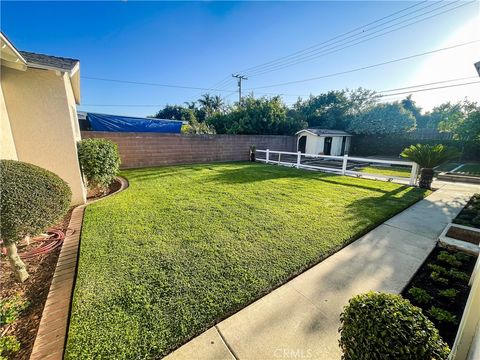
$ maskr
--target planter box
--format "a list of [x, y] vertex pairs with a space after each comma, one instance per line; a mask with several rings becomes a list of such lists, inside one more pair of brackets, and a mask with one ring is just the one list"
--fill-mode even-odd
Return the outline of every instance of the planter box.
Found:
[[449, 223], [445, 228], [439, 237], [439, 240], [441, 244], [452, 246], [465, 251], [478, 255], [480, 252], [480, 229], [472, 227], [457, 224], [453, 223]]

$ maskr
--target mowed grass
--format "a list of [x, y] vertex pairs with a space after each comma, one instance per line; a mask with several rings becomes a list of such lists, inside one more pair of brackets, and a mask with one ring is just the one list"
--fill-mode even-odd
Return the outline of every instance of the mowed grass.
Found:
[[66, 352], [67, 359], [141, 359], [161, 357], [224, 318], [245, 306], [298, 273], [328, 256], [375, 226], [423, 197], [425, 191], [392, 183], [340, 176], [270, 165], [247, 163], [178, 166], [124, 171], [122, 175], [129, 180], [130, 186], [126, 191], [87, 207], [83, 226], [79, 264]]
[[387, 176], [400, 177], [410, 177], [411, 170], [410, 168], [398, 167], [366, 166], [368, 167], [363, 167], [358, 169], [359, 172], [362, 172], [372, 174], [378, 174]]

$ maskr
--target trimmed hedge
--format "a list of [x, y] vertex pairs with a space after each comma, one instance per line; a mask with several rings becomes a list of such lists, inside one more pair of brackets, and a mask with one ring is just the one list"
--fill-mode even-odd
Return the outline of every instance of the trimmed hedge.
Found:
[[34, 165], [18, 161], [8, 160], [0, 160], [0, 176], [2, 191], [0, 200], [1, 224], [1, 235], [3, 240], [16, 242], [27, 235], [36, 235], [59, 220], [68, 210], [71, 198], [71, 191], [67, 183], [55, 174], [49, 171]]
[[108, 187], [115, 178], [119, 170], [120, 160], [117, 144], [107, 139], [95, 139], [94, 138], [81, 140], [78, 144], [78, 155], [81, 168], [84, 175], [87, 181], [88, 187], [92, 190], [99, 188], [104, 189]]
[[456, 140], [433, 140], [415, 139], [381, 135], [354, 135], [352, 139], [351, 149], [350, 154], [358, 156], [372, 156], [376, 155], [385, 156], [400, 156], [400, 154], [403, 150], [411, 145], [422, 144], [427, 144], [431, 145], [442, 144], [446, 146], [455, 148], [460, 152], [462, 151], [462, 147], [464, 144], [463, 160], [476, 160], [480, 159], [480, 142], [469, 142], [463, 143]]
[[348, 303], [340, 317], [341, 322], [340, 333], [341, 331], [340, 346], [343, 352], [342, 360], [364, 360], [377, 359], [418, 360], [447, 359], [450, 351], [449, 347], [441, 338], [433, 323], [423, 314], [421, 309], [412, 305], [409, 301], [398, 295], [374, 292], [355, 296]]

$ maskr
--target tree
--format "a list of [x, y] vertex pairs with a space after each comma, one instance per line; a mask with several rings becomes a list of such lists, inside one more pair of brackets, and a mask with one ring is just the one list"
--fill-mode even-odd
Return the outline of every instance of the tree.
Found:
[[208, 94], [203, 94], [201, 98], [197, 101], [201, 105], [201, 109], [206, 112], [204, 113], [206, 114], [205, 118], [207, 118], [217, 112], [222, 112], [224, 106], [224, 102], [222, 98], [218, 95], [211, 95], [207, 93]]
[[402, 105], [396, 102], [397, 103], [389, 103], [379, 104], [371, 108], [362, 114], [354, 117], [351, 122], [349, 128], [350, 131], [356, 134], [397, 134], [407, 132], [415, 128], [416, 125], [415, 118], [410, 111], [405, 110]]
[[466, 100], [455, 104], [446, 103], [434, 109], [440, 114], [438, 128], [442, 131], [448, 131], [452, 133], [454, 138], [455, 139], [463, 141], [480, 141], [480, 108], [477, 103]]
[[152, 117], [156, 118], [163, 119], [178, 120], [185, 121], [190, 121], [196, 118], [194, 110], [192, 109], [177, 105], [168, 105], [161, 109]]
[[206, 120], [208, 123], [214, 126], [217, 133], [242, 134], [263, 134], [282, 135], [287, 134], [292, 135], [297, 131], [303, 128], [307, 125], [304, 121], [287, 116], [288, 109], [279, 96], [271, 98], [262, 97], [257, 99], [252, 96], [248, 96], [243, 99], [241, 106], [238, 104], [229, 112], [225, 114], [216, 113]]
[[[431, 118], [431, 114], [422, 114], [422, 109], [416, 105], [416, 102], [412, 99], [412, 95], [408, 95], [406, 98], [401, 101], [402, 106], [408, 111], [410, 111], [414, 117], [415, 117], [416, 121], [417, 128], [428, 128], [432, 119]], [[434, 129], [437, 126], [433, 126]]]
[[316, 96], [311, 95], [308, 99], [304, 100], [300, 99], [294, 104], [293, 109], [294, 110], [291, 115], [297, 119], [297, 121], [305, 121], [309, 127], [317, 127], [331, 129], [345, 129], [348, 127], [349, 115], [349, 100], [346, 91], [342, 90], [338, 91], [332, 91]]
[[194, 117], [194, 119], [190, 120], [189, 124], [187, 125], [182, 126], [182, 133], [191, 134], [214, 134], [216, 133], [215, 129], [212, 125], [208, 124], [205, 122], [201, 122], [197, 121]]

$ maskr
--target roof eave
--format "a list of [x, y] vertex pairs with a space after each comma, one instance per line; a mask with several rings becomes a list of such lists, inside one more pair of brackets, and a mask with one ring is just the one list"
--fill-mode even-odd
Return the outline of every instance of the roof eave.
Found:
[[27, 67], [27, 62], [25, 59], [15, 47], [2, 32], [0, 32], [1, 54], [1, 59], [2, 65], [16, 69], [25, 71]]

